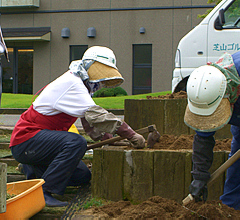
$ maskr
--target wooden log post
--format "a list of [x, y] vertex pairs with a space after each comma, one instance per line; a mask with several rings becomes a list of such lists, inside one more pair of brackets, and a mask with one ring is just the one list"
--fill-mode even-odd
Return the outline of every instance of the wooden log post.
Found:
[[6, 194], [7, 188], [7, 164], [3, 163], [0, 163], [0, 213], [2, 213], [6, 212], [6, 196], [7, 192]]
[[[195, 131], [186, 126], [184, 122], [184, 117], [185, 111], [187, 104], [187, 99], [125, 99], [124, 114], [124, 118], [125, 122], [129, 124], [134, 130], [153, 124], [155, 124], [160, 134], [170, 134], [179, 136], [182, 134], [195, 134]], [[232, 135], [230, 131], [230, 125], [226, 125], [226, 126], [218, 130], [215, 135], [215, 138], [221, 140], [221, 139], [232, 138]], [[146, 139], [147, 134], [143, 135]]]

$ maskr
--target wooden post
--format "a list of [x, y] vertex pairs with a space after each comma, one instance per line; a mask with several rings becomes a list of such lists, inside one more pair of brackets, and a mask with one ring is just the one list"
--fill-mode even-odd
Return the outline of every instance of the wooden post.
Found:
[[0, 163], [0, 213], [2, 213], [6, 212], [6, 196], [7, 192], [6, 194], [7, 188], [7, 164], [3, 163]]

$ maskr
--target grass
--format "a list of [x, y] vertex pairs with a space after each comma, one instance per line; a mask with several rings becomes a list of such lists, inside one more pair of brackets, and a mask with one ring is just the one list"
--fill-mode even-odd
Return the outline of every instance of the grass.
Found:
[[12, 154], [10, 149], [0, 149], [0, 158], [7, 157], [7, 156], [11, 156]]
[[106, 201], [105, 201], [101, 199], [91, 198], [89, 202], [88, 200], [85, 204], [84, 202], [82, 209], [85, 210], [90, 208], [94, 206], [97, 207], [99, 207], [105, 205]]
[[27, 108], [31, 105], [32, 101], [33, 95], [19, 94], [3, 93], [1, 99], [1, 108]]
[[14, 175], [18, 174], [22, 174], [17, 170], [16, 171], [16, 166], [7, 166], [7, 174], [16, 174]]
[[[166, 91], [162, 92], [152, 93], [138, 95], [122, 96], [113, 97], [97, 98], [93, 98], [96, 104], [106, 109], [124, 109], [124, 100], [127, 99], [146, 99], [146, 96], [153, 96], [155, 97], [161, 95], [165, 95], [171, 93], [171, 91]], [[4, 93], [2, 94], [1, 103], [1, 108], [27, 108], [31, 105], [34, 95], [18, 94]]]
[[0, 143], [9, 143], [10, 142], [11, 134], [0, 134]]

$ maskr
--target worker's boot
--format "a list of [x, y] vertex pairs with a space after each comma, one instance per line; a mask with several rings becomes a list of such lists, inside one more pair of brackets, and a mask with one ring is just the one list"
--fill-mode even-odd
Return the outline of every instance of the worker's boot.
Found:
[[67, 202], [63, 202], [58, 200], [52, 196], [50, 192], [44, 191], [43, 190], [45, 200], [46, 206], [51, 207], [63, 207], [68, 205], [68, 203]]

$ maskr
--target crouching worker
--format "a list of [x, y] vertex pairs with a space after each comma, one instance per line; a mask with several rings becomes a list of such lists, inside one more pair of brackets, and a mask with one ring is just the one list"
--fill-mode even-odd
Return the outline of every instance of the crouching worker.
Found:
[[13, 156], [19, 162], [23, 164], [23, 169], [29, 178], [43, 178], [45, 181], [43, 188], [44, 195], [47, 206], [66, 206], [67, 202], [59, 201], [51, 195], [56, 194], [63, 195], [67, 186], [76, 186], [90, 182], [91, 174], [88, 168], [81, 160], [87, 149], [87, 142], [81, 135], [67, 131], [78, 118], [81, 118], [82, 124], [86, 132], [95, 140], [99, 140], [104, 139], [111, 135], [117, 134], [127, 139], [137, 148], [143, 148], [145, 145], [145, 139], [140, 135], [135, 132], [124, 122], [101, 107], [96, 105], [91, 97], [91, 88], [112, 87], [119, 85], [124, 81], [116, 66], [116, 59], [113, 51], [106, 47], [93, 46], [84, 53], [82, 60], [74, 61], [70, 65], [69, 70], [45, 87], [41, 93], [26, 112], [22, 114], [19, 120], [16, 124], [11, 137], [10, 145]]
[[[240, 51], [232, 55], [226, 53], [215, 63], [209, 63], [208, 65], [202, 66], [194, 70], [188, 80], [187, 86], [188, 104], [186, 109], [184, 121], [190, 127], [196, 131], [193, 143], [193, 154], [192, 158], [193, 164], [193, 168], [192, 172], [193, 180], [189, 188], [190, 192], [196, 201], [206, 200], [208, 194], [207, 183], [210, 177], [209, 168], [211, 167], [213, 159], [213, 149], [215, 144], [214, 135], [217, 130], [223, 127], [227, 124], [231, 124], [232, 137], [230, 157], [240, 148], [240, 76]], [[220, 198], [223, 203], [235, 209], [240, 209], [240, 159], [227, 169], [227, 175], [223, 194]]]

